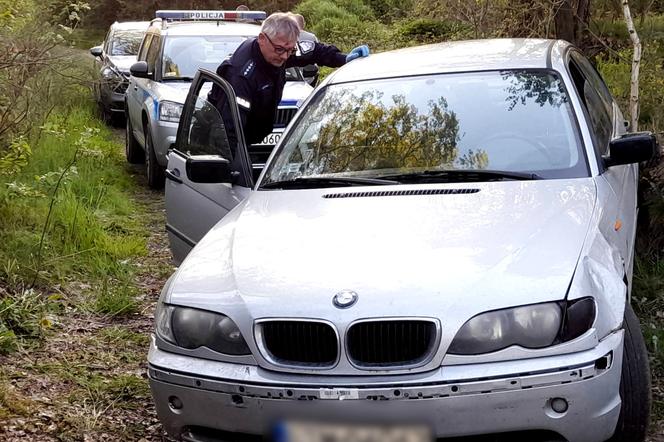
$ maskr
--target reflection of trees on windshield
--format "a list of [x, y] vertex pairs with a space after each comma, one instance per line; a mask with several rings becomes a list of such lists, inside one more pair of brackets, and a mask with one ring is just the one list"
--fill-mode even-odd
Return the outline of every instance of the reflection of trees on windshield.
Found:
[[403, 94], [393, 95], [389, 104], [381, 92], [372, 89], [358, 97], [346, 91], [341, 91], [327, 98], [316, 112], [321, 120], [325, 121], [318, 133], [314, 148], [316, 158], [312, 158], [304, 174], [327, 173], [381, 169], [434, 168], [450, 167], [455, 164], [465, 167], [482, 168], [488, 163], [486, 155], [483, 151], [469, 152], [460, 158], [457, 145], [459, 140], [459, 122], [455, 112], [450, 110], [444, 97], [429, 101], [427, 109], [419, 109], [414, 105], [407, 102]]
[[503, 79], [509, 81], [509, 85], [505, 90], [508, 94], [506, 99], [509, 103], [508, 111], [514, 109], [517, 104], [525, 105], [528, 99], [534, 99], [533, 101], [541, 106], [548, 103], [551, 106], [559, 107], [568, 101], [560, 79], [548, 73], [542, 74], [525, 71], [507, 71], [501, 73]]
[[137, 55], [142, 39], [143, 33], [116, 33], [113, 37], [110, 55], [116, 56], [123, 55]]

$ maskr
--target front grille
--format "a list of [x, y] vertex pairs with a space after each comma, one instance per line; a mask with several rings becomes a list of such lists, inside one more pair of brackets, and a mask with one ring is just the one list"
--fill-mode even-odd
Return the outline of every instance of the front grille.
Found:
[[385, 321], [370, 321], [357, 323], [351, 326], [347, 334], [347, 348], [348, 354], [353, 363], [359, 366], [376, 367], [411, 365], [421, 363], [431, 354], [436, 338], [436, 326], [434, 322], [423, 320], [387, 320]]
[[274, 127], [277, 128], [283, 128], [287, 126], [290, 121], [294, 116], [299, 108], [293, 107], [295, 108], [278, 108], [276, 114], [275, 122]]
[[264, 346], [270, 356], [276, 363], [289, 365], [323, 367], [334, 365], [338, 355], [338, 340], [334, 329], [328, 324], [320, 322], [275, 320], [260, 323]]

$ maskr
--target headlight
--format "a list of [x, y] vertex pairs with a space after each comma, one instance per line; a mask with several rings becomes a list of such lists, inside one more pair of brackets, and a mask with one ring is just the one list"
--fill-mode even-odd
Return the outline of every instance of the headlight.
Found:
[[155, 316], [157, 334], [164, 339], [178, 346], [188, 349], [195, 349], [204, 346], [220, 353], [232, 355], [248, 355], [250, 351], [237, 325], [228, 317], [220, 314], [196, 309], [160, 304], [157, 308]]
[[529, 348], [541, 348], [571, 340], [583, 334], [592, 326], [595, 316], [595, 305], [592, 298], [584, 298], [576, 301], [557, 303], [558, 302], [529, 305], [483, 313], [472, 318], [464, 324], [456, 335], [447, 353], [467, 355], [487, 353], [499, 350], [514, 345]]
[[179, 122], [180, 116], [183, 108], [182, 104], [169, 101], [162, 101], [159, 106], [159, 119], [163, 121]]

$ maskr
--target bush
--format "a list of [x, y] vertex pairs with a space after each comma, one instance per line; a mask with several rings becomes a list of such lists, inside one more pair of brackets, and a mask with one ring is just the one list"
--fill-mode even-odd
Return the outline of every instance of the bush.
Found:
[[454, 39], [458, 33], [463, 29], [458, 22], [451, 22], [432, 19], [423, 18], [407, 21], [402, 23], [399, 28], [399, 33], [406, 38], [414, 39], [419, 42], [430, 42]]
[[360, 0], [343, 0], [334, 2], [330, 0], [305, 0], [296, 7], [294, 11], [303, 15], [308, 23], [307, 27], [318, 35], [316, 28], [323, 20], [329, 19], [338, 20], [349, 20], [355, 22], [365, 22], [375, 21], [375, 17], [372, 9]]
[[10, 175], [18, 173], [30, 157], [33, 140], [39, 133], [39, 129], [57, 103], [65, 102], [70, 95], [68, 91], [86, 80], [84, 75], [79, 76], [80, 81], [66, 75], [70, 69], [63, 60], [72, 58], [61, 45], [66, 40], [58, 33], [58, 29], [43, 22], [43, 11], [37, 7], [37, 3], [30, 0], [9, 1], [0, 0], [0, 82], [0, 171], [0, 175]]
[[395, 20], [402, 19], [412, 14], [414, 4], [414, 0], [367, 0], [368, 5], [372, 8], [376, 17], [379, 17], [382, 22], [391, 22]]
[[[661, 104], [664, 100], [664, 70], [662, 64], [664, 60], [661, 55], [663, 43], [655, 41], [645, 45], [641, 63], [639, 80], [640, 100], [639, 129], [660, 132], [664, 131], [664, 108]], [[597, 58], [597, 66], [615, 98], [619, 103], [626, 117], [628, 117], [632, 52], [631, 48], [618, 51], [618, 57], [606, 55], [601, 56]]]

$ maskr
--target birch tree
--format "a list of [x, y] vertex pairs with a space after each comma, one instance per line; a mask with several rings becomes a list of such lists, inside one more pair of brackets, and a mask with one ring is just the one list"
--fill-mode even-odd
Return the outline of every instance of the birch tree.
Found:
[[629, 35], [633, 45], [633, 54], [631, 75], [630, 88], [630, 101], [629, 105], [631, 129], [633, 131], [638, 131], [639, 101], [639, 73], [642, 48], [638, 34], [635, 28], [631, 14], [628, 0], [622, 0], [623, 12]]

